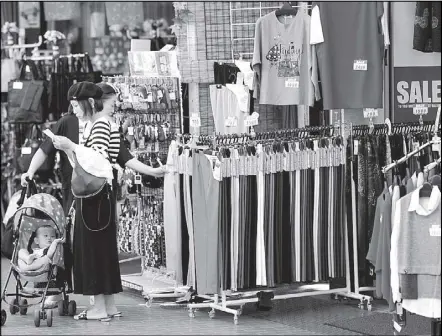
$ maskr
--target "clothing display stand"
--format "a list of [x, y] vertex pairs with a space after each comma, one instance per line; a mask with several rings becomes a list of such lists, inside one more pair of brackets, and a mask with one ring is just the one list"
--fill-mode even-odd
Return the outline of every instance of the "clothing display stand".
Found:
[[[256, 294], [258, 290], [246, 292], [234, 293], [229, 290], [227, 291], [220, 290], [220, 293], [211, 296], [209, 302], [199, 303], [192, 303], [187, 305], [189, 317], [195, 317], [195, 311], [199, 309], [210, 308], [209, 317], [214, 318], [217, 310], [225, 312], [233, 315], [235, 324], [237, 324], [239, 317], [242, 313], [243, 306], [248, 303], [256, 303], [260, 301]], [[346, 282], [345, 287], [332, 289], [314, 289], [315, 285], [302, 285], [292, 293], [273, 296], [273, 300], [281, 300], [301, 297], [321, 295], [333, 295], [344, 296], [350, 298], [369, 301], [370, 297], [357, 293], [351, 292], [351, 286], [350, 265], [347, 223], [347, 217], [344, 215], [344, 242], [345, 254]], [[339, 125], [340, 133], [342, 134], [343, 125]], [[266, 290], [271, 292], [271, 289]], [[331, 126], [324, 126], [329, 128]], [[235, 309], [234, 307], [240, 307]]]
[[[385, 174], [397, 166], [407, 161], [412, 157], [416, 155], [424, 149], [430, 146], [437, 146], [437, 150], [439, 151], [439, 156], [441, 153], [441, 139], [437, 135], [439, 129], [439, 125], [441, 110], [441, 106], [438, 106], [437, 114], [434, 126], [434, 135], [432, 140], [424, 144], [418, 148], [407, 154], [400, 159], [382, 168], [382, 172]], [[430, 324], [431, 322], [431, 335], [441, 335], [441, 318], [432, 318]], [[393, 327], [394, 331], [394, 335], [399, 335], [401, 330], [406, 324], [406, 319], [403, 319], [402, 325], [395, 321]], [[401, 317], [406, 313], [402, 307], [401, 302], [395, 302], [396, 309], [395, 310], [397, 315]], [[440, 158], [438, 160], [440, 163]]]
[[[357, 212], [355, 202], [352, 202], [352, 218], [353, 246], [353, 264], [354, 274], [353, 278], [354, 286], [354, 291], [335, 294], [335, 299], [341, 297], [358, 300], [360, 301], [358, 305], [359, 309], [366, 309], [371, 312], [372, 306], [373, 297], [368, 295], [360, 294], [363, 292], [369, 292], [376, 289], [372, 287], [359, 287], [358, 264], [358, 252], [357, 235], [354, 234], [357, 232], [357, 224], [355, 219]], [[348, 125], [348, 131], [351, 139], [353, 135], [353, 123], [345, 124], [345, 112], [344, 108], [339, 110], [330, 110], [330, 122], [336, 126], [334, 127], [340, 127], [341, 133], [346, 141], [347, 137], [345, 125]], [[352, 198], [355, 199], [356, 191], [352, 178], [351, 177], [351, 188]], [[352, 164], [350, 168], [351, 175], [353, 178], [354, 174]], [[373, 125], [372, 120], [373, 116], [368, 116], [370, 119], [370, 125]], [[354, 158], [352, 154], [352, 162]], [[333, 112], [335, 116], [333, 119]]]
[[[155, 117], [158, 123], [158, 119], [166, 119], [169, 124], [169, 133], [174, 134], [181, 132], [183, 128], [183, 115], [181, 85], [180, 77], [144, 76], [103, 76], [102, 81], [118, 87], [122, 94], [129, 94], [137, 96], [137, 101], [126, 101], [123, 99], [122, 105], [129, 104], [129, 109], [124, 109], [116, 114], [117, 121], [121, 124], [127, 118], [134, 118], [131, 123], [134, 130], [132, 133], [136, 133], [135, 128], [151, 117]], [[129, 288], [133, 288], [141, 293], [145, 299], [145, 303], [146, 307], [150, 307], [155, 299], [169, 298], [179, 298], [184, 296], [188, 292], [189, 288], [178, 283], [172, 273], [163, 270], [148, 266], [147, 259], [143, 253], [131, 258], [120, 260], [120, 264], [127, 262], [139, 260], [141, 264], [141, 273], [126, 275], [129, 277], [142, 277], [148, 272], [152, 277], [141, 282], [145, 284], [148, 283], [153, 285], [147, 289], [137, 281], [131, 280], [129, 278], [123, 279], [123, 283], [127, 283]], [[160, 106], [156, 100], [162, 97], [156, 98], [152, 98], [151, 87], [175, 87], [177, 106], [166, 109]], [[166, 154], [171, 136], [163, 142], [147, 143], [142, 147], [135, 149], [132, 154], [136, 156], [140, 154], [148, 154], [152, 151], [158, 154]], [[141, 181], [136, 181], [137, 187], [137, 207], [139, 210], [146, 206], [141, 201], [144, 196], [153, 196], [158, 199], [163, 199], [163, 188], [142, 190]], [[134, 92], [139, 87], [143, 87], [147, 89], [148, 96], [147, 100], [143, 100]], [[141, 233], [136, 239], [138, 248], [143, 248], [145, 239], [144, 235], [148, 234], [147, 230], [142, 237]], [[142, 212], [138, 211], [136, 222], [140, 225], [149, 225], [145, 222], [146, 218], [140, 217]], [[166, 286], [159, 288], [153, 288], [159, 286], [154, 283], [162, 278], [165, 279]], [[73, 55], [70, 57], [78, 57], [78, 55]], [[176, 81], [176, 86], [171, 83]], [[153, 120], [151, 124], [155, 123]]]

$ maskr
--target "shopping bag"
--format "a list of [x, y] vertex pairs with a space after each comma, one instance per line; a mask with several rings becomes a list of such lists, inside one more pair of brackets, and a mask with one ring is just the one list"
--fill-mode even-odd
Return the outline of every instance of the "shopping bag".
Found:
[[[45, 80], [40, 78], [37, 67], [34, 62], [25, 60], [22, 64], [19, 78], [8, 83], [8, 119], [10, 123], [43, 123], [46, 119], [45, 115], [47, 103], [47, 84]], [[26, 69], [29, 69], [32, 79], [26, 79]]]

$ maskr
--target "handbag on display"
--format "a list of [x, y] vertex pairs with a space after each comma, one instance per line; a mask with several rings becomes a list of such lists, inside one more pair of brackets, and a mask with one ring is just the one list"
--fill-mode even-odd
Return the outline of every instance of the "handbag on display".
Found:
[[[32, 159], [34, 155], [37, 151], [43, 141], [43, 133], [38, 125], [34, 124], [30, 130], [29, 134], [20, 150], [20, 153], [16, 156], [18, 156], [17, 161], [20, 172], [27, 172], [29, 168]], [[51, 173], [53, 170], [55, 162], [55, 155], [50, 155], [40, 167], [37, 171], [37, 173]]]
[[[19, 78], [8, 83], [8, 119], [10, 123], [44, 123], [47, 117], [47, 83], [45, 79], [40, 77], [39, 72], [34, 62], [26, 60], [24, 60], [21, 67]], [[30, 71], [31, 79], [26, 79], [26, 71]]]

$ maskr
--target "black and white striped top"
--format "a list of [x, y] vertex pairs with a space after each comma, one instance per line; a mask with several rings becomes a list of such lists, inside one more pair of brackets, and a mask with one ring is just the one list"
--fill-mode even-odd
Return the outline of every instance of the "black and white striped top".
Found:
[[100, 118], [94, 122], [91, 129], [90, 134], [85, 143], [85, 147], [90, 147], [97, 151], [110, 160], [112, 164], [116, 163], [117, 158], [119, 153], [120, 145], [120, 134], [117, 125], [111, 124], [108, 120], [104, 118]]

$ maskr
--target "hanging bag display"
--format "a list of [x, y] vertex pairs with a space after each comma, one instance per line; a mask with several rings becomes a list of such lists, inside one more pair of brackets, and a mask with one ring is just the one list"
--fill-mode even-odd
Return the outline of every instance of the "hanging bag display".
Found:
[[[34, 155], [37, 151], [43, 141], [43, 133], [38, 125], [34, 124], [30, 130], [29, 134], [19, 152], [17, 161], [20, 172], [27, 172], [29, 168], [31, 162]], [[40, 167], [36, 172], [45, 174], [53, 171], [55, 160], [55, 155], [50, 155]]]
[[[19, 78], [13, 81], [10, 81], [8, 85], [8, 119], [10, 123], [42, 123], [46, 120], [47, 106], [47, 82], [42, 78], [40, 78], [38, 70], [34, 62], [26, 60], [24, 60], [21, 67]], [[31, 79], [26, 79], [26, 72], [30, 71]]]

